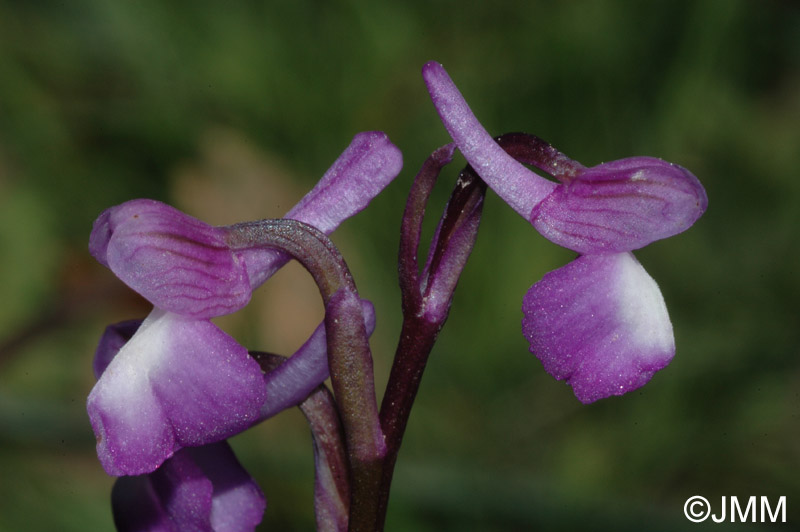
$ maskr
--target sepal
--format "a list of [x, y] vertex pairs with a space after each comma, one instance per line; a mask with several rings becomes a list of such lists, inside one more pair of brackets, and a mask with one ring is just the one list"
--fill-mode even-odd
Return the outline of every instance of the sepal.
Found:
[[230, 250], [225, 241], [226, 232], [223, 228], [213, 227], [161, 202], [139, 198], [105, 210], [95, 222], [90, 237], [89, 251], [98, 261], [109, 268], [126, 284], [159, 308], [199, 319], [214, 317], [234, 312], [248, 303], [252, 295], [246, 266], [242, 258]]

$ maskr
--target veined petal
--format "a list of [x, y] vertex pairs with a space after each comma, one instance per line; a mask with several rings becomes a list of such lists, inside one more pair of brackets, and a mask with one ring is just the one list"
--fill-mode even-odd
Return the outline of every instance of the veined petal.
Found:
[[124, 282], [159, 308], [200, 319], [228, 314], [244, 306], [250, 299], [251, 291], [245, 263], [225, 244], [225, 230], [208, 225], [170, 206], [153, 200], [141, 199], [130, 201], [104, 211], [95, 222], [90, 238], [89, 250], [97, 260], [108, 267]]
[[432, 61], [423, 66], [423, 77], [435, 107], [445, 127], [455, 143], [466, 159], [484, 181], [507, 203], [522, 216], [528, 219], [533, 208], [556, 187], [555, 183], [537, 175], [517, 161], [500, 147], [483, 127], [474, 115], [461, 94], [441, 64]]
[[136, 475], [152, 471], [182, 446], [196, 446], [218, 441], [244, 430], [254, 422], [265, 399], [266, 392], [260, 367], [236, 341], [207, 320], [195, 320], [155, 308], [135, 333], [108, 365], [90, 394], [87, 403], [90, 420], [98, 441], [97, 448], [98, 456], [105, 470], [112, 475]]
[[635, 157], [602, 164], [579, 172], [573, 179], [559, 186], [531, 211], [530, 221], [541, 234], [555, 243], [580, 253], [621, 252], [640, 248], [654, 241], [675, 235], [689, 228], [705, 211], [708, 200], [704, 189], [695, 176], [681, 167], [653, 157]]
[[599, 255], [584, 255], [563, 267], [547, 274], [528, 291], [523, 302], [523, 331], [530, 344], [530, 349], [542, 362], [546, 371], [558, 380], [566, 380], [580, 401], [588, 403], [613, 395], [621, 395], [644, 385], [655, 372], [665, 367], [673, 357], [675, 349], [671, 323], [659, 288], [630, 252]]
[[[383, 132], [363, 132], [356, 135], [351, 143], [319, 181], [284, 217], [310, 224], [329, 236], [343, 221], [363, 210], [399, 173], [402, 168], [402, 154]], [[243, 251], [253, 289], [257, 287], [289, 260], [288, 256], [275, 250], [253, 249]]]
[[205, 532], [244, 532], [253, 531], [262, 518], [266, 503], [263, 493], [237, 460], [227, 442], [219, 442], [202, 447], [182, 449], [153, 473], [134, 477], [123, 477], [117, 480], [112, 492], [112, 507], [118, 532], [170, 531]]

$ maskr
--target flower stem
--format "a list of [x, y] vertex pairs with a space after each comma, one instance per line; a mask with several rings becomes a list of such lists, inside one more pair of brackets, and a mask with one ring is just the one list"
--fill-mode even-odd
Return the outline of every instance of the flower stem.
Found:
[[[347, 457], [345, 449], [343, 430], [334, 398], [325, 385], [321, 384], [314, 389], [298, 406], [308, 421], [313, 440], [315, 467], [315, 492], [314, 505], [318, 532], [343, 532], [347, 530], [349, 518], [350, 492], [347, 476]], [[260, 365], [263, 371], [268, 373], [276, 369], [288, 359], [281, 356], [269, 353], [251, 351], [250, 353]]]
[[380, 490], [380, 510], [377, 530], [382, 529], [386, 514], [393, 472], [409, 417], [429, 355], [447, 318], [455, 287], [476, 239], [486, 185], [469, 166], [462, 172], [437, 228], [421, 276], [419, 271], [418, 252], [422, 224], [428, 199], [442, 167], [452, 161], [453, 145], [448, 145], [436, 150], [425, 163], [416, 178], [408, 198], [402, 224], [398, 266], [403, 305], [403, 326], [380, 412], [381, 425], [385, 435], [387, 448]]
[[320, 290], [326, 310], [325, 318], [329, 366], [333, 391], [340, 410], [345, 436], [350, 477], [351, 495], [349, 526], [352, 531], [374, 531], [378, 510], [377, 494], [381, 478], [381, 467], [386, 449], [380, 425], [375, 395], [372, 360], [359, 297], [351, 275], [342, 257], [328, 237], [311, 226], [294, 220], [280, 219], [237, 224], [229, 227], [228, 244], [235, 250], [269, 247], [288, 253], [302, 264], [313, 277]]

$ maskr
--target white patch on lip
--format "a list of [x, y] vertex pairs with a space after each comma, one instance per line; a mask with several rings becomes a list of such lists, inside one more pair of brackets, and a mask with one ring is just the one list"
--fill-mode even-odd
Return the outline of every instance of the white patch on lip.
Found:
[[150, 376], [165, 360], [168, 355], [172, 318], [177, 315], [155, 308], [144, 321], [130, 340], [123, 346], [104, 371], [89, 397], [89, 403], [94, 405], [106, 415], [114, 418], [131, 427], [148, 425], [161, 416], [161, 408], [152, 393]]
[[665, 302], [658, 286], [630, 252], [618, 254], [616, 274], [617, 319], [626, 330], [633, 346], [641, 350], [642, 355], [661, 356], [665, 351], [674, 351], [674, 338], [671, 324]]

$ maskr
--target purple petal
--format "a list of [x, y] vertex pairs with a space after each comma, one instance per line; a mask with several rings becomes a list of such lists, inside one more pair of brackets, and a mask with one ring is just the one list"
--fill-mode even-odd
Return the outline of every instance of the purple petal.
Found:
[[574, 179], [558, 187], [531, 212], [531, 222], [542, 235], [557, 244], [581, 253], [616, 252], [638, 249], [653, 241], [675, 235], [687, 229], [700, 217], [707, 207], [707, 195], [696, 177], [682, 167], [652, 157], [634, 157], [603, 164], [582, 171]]
[[[315, 330], [306, 342], [287, 360], [277, 368], [264, 376], [267, 390], [267, 399], [261, 409], [260, 419], [264, 420], [287, 408], [297, 405], [305, 399], [312, 391], [329, 377], [329, 371], [327, 353], [327, 337], [323, 321]], [[366, 330], [368, 335], [372, 334], [375, 328], [375, 312], [372, 303], [367, 300], [362, 300], [362, 308]]]
[[111, 361], [126, 343], [130, 340], [141, 325], [143, 320], [128, 320], [107, 326], [98, 344], [93, 363], [93, 371], [98, 380]]
[[169, 531], [245, 532], [254, 530], [261, 521], [266, 504], [264, 497], [257, 485], [236, 459], [226, 441], [206, 446], [181, 450], [154, 472], [146, 475], [118, 478], [112, 493], [112, 506], [116, 526], [120, 532]]
[[201, 468], [194, 461], [185, 448], [176, 454], [155, 471], [148, 475], [163, 507], [169, 519], [177, 531], [183, 532], [204, 531], [213, 532], [209, 518], [212, 510], [213, 484], [211, 480], [205, 476]]
[[630, 252], [614, 254], [581, 256], [565, 266], [547, 274], [528, 291], [523, 302], [523, 331], [530, 344], [530, 349], [542, 362], [546, 371], [558, 380], [566, 380], [580, 401], [588, 403], [613, 395], [621, 395], [644, 385], [655, 372], [665, 367], [672, 359], [675, 349], [671, 323], [659, 288]]
[[535, 174], [513, 158], [499, 146], [478, 121], [442, 65], [432, 61], [423, 66], [423, 76], [435, 107], [446, 129], [466, 159], [484, 181], [507, 203], [518, 213], [528, 220], [532, 209], [554, 189], [556, 184]]
[[250, 299], [251, 291], [247, 272], [243, 261], [226, 246], [224, 229], [212, 227], [169, 206], [153, 200], [140, 199], [130, 201], [104, 211], [95, 222], [90, 238], [89, 250], [97, 260], [108, 267], [125, 283], [158, 307], [180, 314], [197, 318], [208, 318], [233, 312], [244, 306]]
[[150, 475], [142, 475], [140, 476], [127, 476], [118, 478], [113, 487], [111, 496], [114, 521], [117, 532], [176, 532], [177, 529], [164, 507], [160, 498], [153, 485]]
[[244, 430], [255, 421], [266, 396], [263, 376], [258, 365], [236, 341], [207, 320], [195, 320], [155, 309], [104, 371], [88, 398], [87, 410], [98, 441], [98, 456], [105, 470], [112, 475], [136, 475], [152, 471], [181, 447], [202, 445], [220, 440]]
[[[319, 181], [285, 217], [310, 224], [326, 234], [330, 234], [345, 220], [363, 210], [397, 175], [402, 167], [402, 154], [383, 132], [364, 132], [356, 135], [351, 143]], [[254, 289], [261, 284], [290, 259], [279, 251], [264, 249], [253, 249], [242, 252], [249, 272], [251, 285]]]

